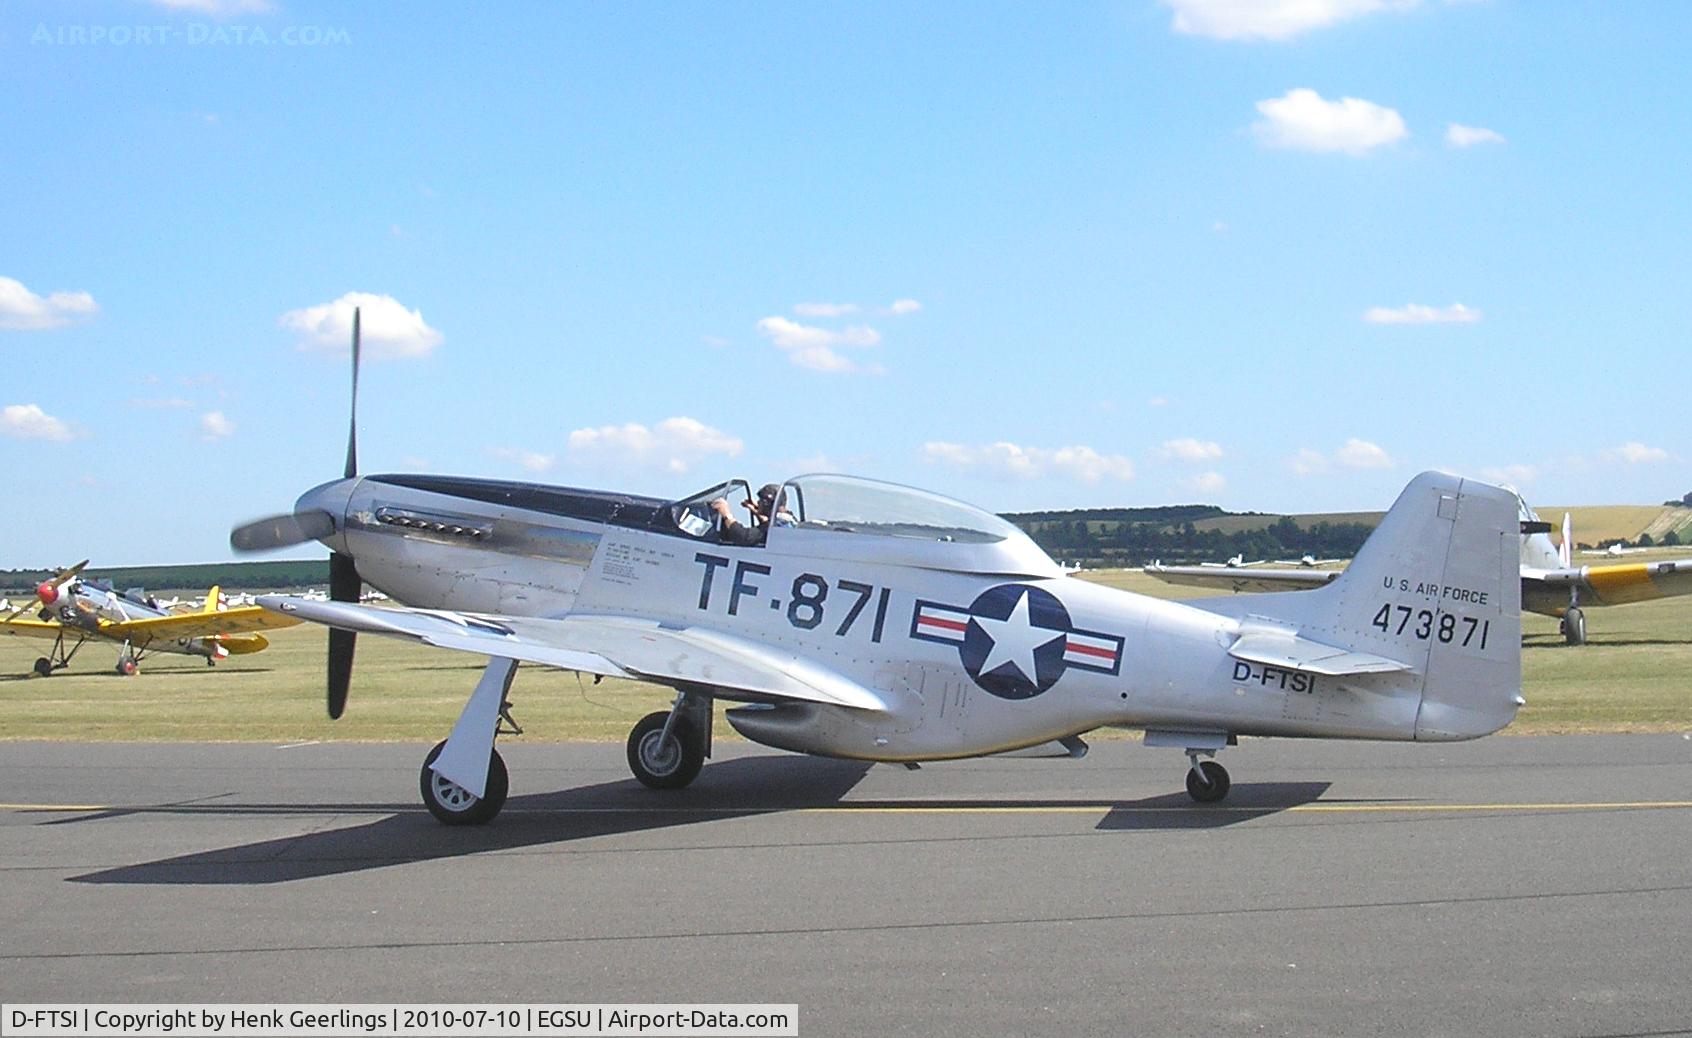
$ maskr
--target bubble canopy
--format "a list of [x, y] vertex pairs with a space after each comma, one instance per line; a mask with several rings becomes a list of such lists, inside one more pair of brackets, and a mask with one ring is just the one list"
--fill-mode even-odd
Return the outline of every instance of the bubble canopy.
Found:
[[945, 496], [906, 486], [845, 475], [813, 474], [794, 478], [785, 483], [768, 545], [774, 551], [812, 552], [823, 556], [872, 558], [966, 570], [1047, 575], [1059, 569], [1017, 526], [985, 510]]

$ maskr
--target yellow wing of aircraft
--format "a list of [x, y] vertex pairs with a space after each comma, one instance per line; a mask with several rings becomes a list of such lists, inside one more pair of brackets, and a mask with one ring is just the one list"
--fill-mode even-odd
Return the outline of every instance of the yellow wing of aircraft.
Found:
[[138, 592], [120, 592], [96, 582], [79, 579], [87, 560], [39, 584], [33, 599], [0, 619], [0, 633], [53, 640], [51, 654], [36, 659], [33, 672], [44, 677], [66, 666], [84, 643], [97, 638], [121, 645], [115, 669], [125, 675], [135, 674], [143, 657], [160, 652], [203, 656], [209, 665], [232, 654], [247, 654], [263, 650], [269, 642], [255, 631], [292, 626], [300, 621], [252, 606], [229, 609], [220, 608], [220, 588], [212, 587], [201, 610], [172, 613]]
[[[1541, 520], [1524, 501], [1520, 503], [1521, 552], [1520, 559], [1522, 610], [1560, 618], [1561, 632], [1569, 645], [1583, 644], [1587, 638], [1583, 607], [1623, 605], [1692, 593], [1692, 559], [1575, 565], [1571, 558], [1572, 532], [1568, 515], [1564, 517], [1561, 544], [1550, 539], [1551, 525]], [[1342, 571], [1314, 569], [1231, 568], [1224, 566], [1167, 566], [1154, 562], [1142, 571], [1171, 584], [1229, 589], [1236, 592], [1271, 592], [1317, 588], [1338, 579]]]

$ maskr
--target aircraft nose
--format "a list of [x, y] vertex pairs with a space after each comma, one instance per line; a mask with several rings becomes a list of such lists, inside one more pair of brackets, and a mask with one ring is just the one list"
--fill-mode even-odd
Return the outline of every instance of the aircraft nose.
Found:
[[[345, 523], [352, 493], [359, 481], [356, 477], [324, 483], [305, 492], [296, 502], [294, 512], [311, 531], [311, 535], [334, 551], [345, 552]], [[309, 516], [327, 516], [330, 522], [321, 527], [308, 521]]]

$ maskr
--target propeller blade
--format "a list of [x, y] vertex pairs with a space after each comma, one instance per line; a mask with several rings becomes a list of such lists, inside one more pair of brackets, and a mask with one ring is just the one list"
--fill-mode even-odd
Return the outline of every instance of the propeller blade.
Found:
[[327, 706], [330, 719], [339, 719], [345, 711], [354, 657], [356, 632], [329, 628]]
[[237, 552], [254, 552], [286, 547], [330, 536], [334, 533], [334, 519], [327, 511], [314, 510], [272, 516], [250, 522], [233, 529], [230, 536], [231, 547]]
[[330, 599], [339, 602], [358, 602], [362, 588], [362, 581], [358, 573], [352, 556], [341, 553], [330, 553]]
[[[329, 633], [327, 703], [330, 719], [338, 719], [344, 712], [349, 692], [356, 640], [356, 632], [330, 628]], [[353, 557], [340, 553], [332, 553], [330, 557], [330, 598], [338, 602], [358, 602], [362, 585]]]
[[[85, 559], [42, 583], [56, 590], [72, 579], [88, 565], [89, 560]], [[8, 624], [26, 612], [32, 612], [44, 603], [38, 586], [37, 594], [27, 603], [15, 608], [0, 620], [0, 625]]]
[[360, 328], [361, 324], [360, 309], [355, 307], [353, 319], [352, 346], [352, 390], [349, 420], [349, 437], [344, 475], [347, 479], [357, 475], [356, 442], [356, 412], [361, 342]]

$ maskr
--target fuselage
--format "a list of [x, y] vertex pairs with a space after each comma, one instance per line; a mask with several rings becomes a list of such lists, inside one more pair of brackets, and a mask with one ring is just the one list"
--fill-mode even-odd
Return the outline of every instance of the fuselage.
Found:
[[[1327, 676], [1244, 662], [1227, 654], [1243, 620], [1189, 605], [1158, 600], [1070, 578], [1026, 537], [985, 512], [975, 527], [935, 536], [933, 525], [810, 519], [771, 528], [762, 546], [722, 544], [714, 533], [689, 534], [682, 502], [498, 481], [405, 474], [326, 483], [301, 497], [298, 510], [322, 509], [337, 521], [325, 544], [352, 557], [363, 580], [410, 607], [553, 618], [573, 613], [638, 617], [729, 632], [851, 679], [891, 704], [886, 713], [807, 703], [772, 703], [725, 688], [711, 694], [752, 704], [728, 713], [737, 730], [758, 742], [803, 752], [878, 760], [922, 760], [979, 755], [1033, 745], [1107, 725], [1201, 733], [1415, 739], [1422, 675], [1410, 673]], [[803, 477], [787, 487], [819, 514], [844, 477]]]

